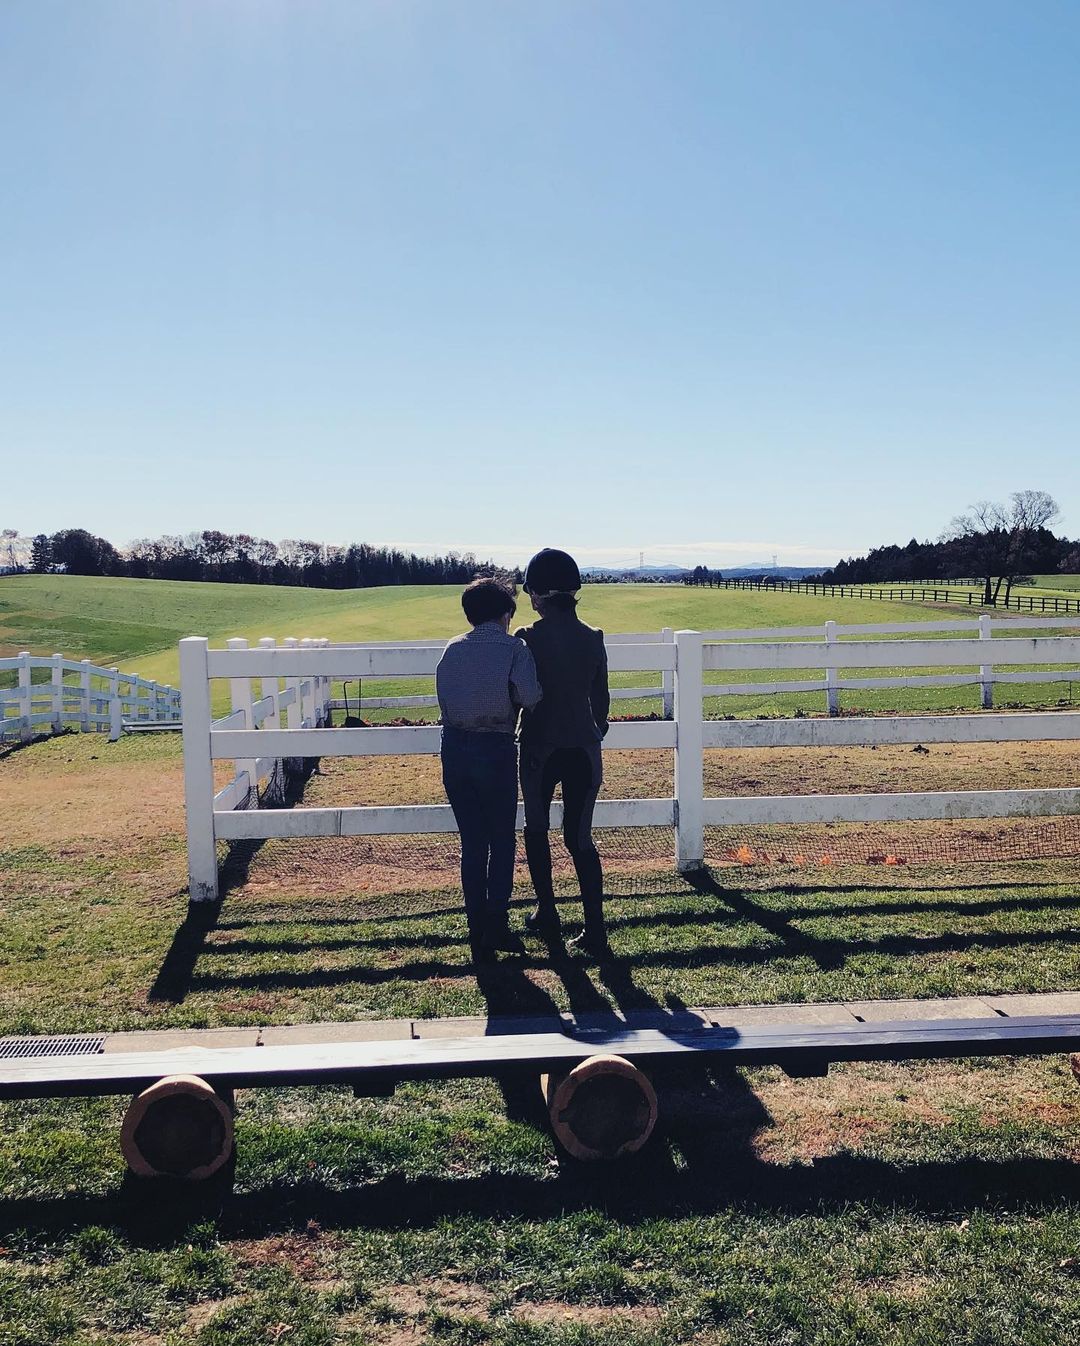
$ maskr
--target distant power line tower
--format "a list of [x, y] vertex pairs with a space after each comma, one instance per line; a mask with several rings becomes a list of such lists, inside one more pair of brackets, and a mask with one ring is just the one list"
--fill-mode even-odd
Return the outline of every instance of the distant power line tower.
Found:
[[639, 553], [639, 568], [644, 568], [644, 555], [643, 551]]
[[772, 556], [772, 567], [775, 571], [778, 567], [778, 561], [777, 554], [774, 553]]

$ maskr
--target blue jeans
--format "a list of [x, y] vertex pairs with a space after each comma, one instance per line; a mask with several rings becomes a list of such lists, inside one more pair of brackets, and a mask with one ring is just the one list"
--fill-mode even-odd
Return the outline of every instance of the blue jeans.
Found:
[[517, 777], [517, 748], [510, 734], [461, 730], [446, 726], [442, 736], [442, 765], [444, 786], [459, 829], [461, 845], [461, 875], [467, 921], [473, 943], [482, 941], [485, 928], [505, 923], [512, 891], [516, 850]]

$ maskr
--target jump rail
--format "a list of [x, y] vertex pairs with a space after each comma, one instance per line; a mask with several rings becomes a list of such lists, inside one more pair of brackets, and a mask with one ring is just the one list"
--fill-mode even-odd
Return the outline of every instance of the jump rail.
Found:
[[[717, 722], [703, 720], [704, 671], [821, 668], [834, 688], [839, 668], [921, 667], [1041, 664], [1059, 666], [1080, 662], [1080, 637], [1039, 635], [998, 638], [982, 625], [977, 639], [838, 640], [839, 628], [826, 631], [826, 640], [733, 640], [715, 644], [701, 632], [679, 631], [670, 642], [662, 634], [640, 642], [608, 641], [609, 667], [614, 671], [670, 673], [674, 720], [612, 724], [604, 749], [674, 749], [673, 793], [669, 798], [601, 801], [596, 812], [597, 827], [672, 826], [677, 868], [690, 871], [704, 864], [704, 826], [727, 824], [1052, 816], [1080, 813], [1080, 790], [1060, 789], [721, 799], [704, 798], [703, 754], [706, 747], [873, 746], [881, 743], [1070, 740], [1080, 738], [1080, 712], [814, 720]], [[236, 810], [281, 758], [431, 753], [439, 751], [439, 727], [328, 728], [330, 680], [363, 677], [432, 677], [444, 643], [393, 646], [333, 646], [325, 641], [287, 641], [280, 647], [267, 637], [254, 649], [238, 638], [222, 651], [195, 637], [180, 641], [190, 892], [192, 901], [215, 900], [218, 894], [216, 844], [218, 840], [451, 832], [456, 829], [448, 805]], [[210, 681], [229, 680], [233, 712], [215, 723], [211, 716]], [[214, 794], [214, 762], [236, 761], [237, 776]], [[257, 700], [251, 680], [260, 680]]]

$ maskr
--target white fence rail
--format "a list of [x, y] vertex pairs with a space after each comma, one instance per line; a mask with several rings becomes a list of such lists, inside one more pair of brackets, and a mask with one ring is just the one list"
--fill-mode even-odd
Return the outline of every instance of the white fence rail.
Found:
[[56, 733], [73, 726], [84, 732], [107, 732], [112, 740], [118, 739], [126, 725], [180, 722], [180, 692], [175, 688], [111, 668], [98, 667], [87, 660], [73, 661], [58, 653], [50, 657], [23, 652], [13, 658], [0, 658], [0, 683], [9, 682], [13, 685], [0, 687], [0, 742], [26, 741], [43, 732]]
[[[838, 641], [840, 634], [868, 635], [882, 628], [803, 628], [797, 635], [825, 635], [823, 640], [790, 639], [792, 631], [682, 632], [611, 638], [606, 644], [611, 671], [660, 673], [671, 690], [673, 720], [612, 723], [604, 749], [674, 749], [673, 792], [669, 798], [600, 801], [595, 820], [598, 827], [673, 826], [676, 865], [686, 871], [704, 863], [704, 826], [726, 824], [1051, 816], [1080, 813], [1080, 789], [1062, 789], [704, 799], [703, 754], [706, 748], [933, 742], [991, 742], [1080, 738], [1080, 712], [1028, 713], [882, 718], [704, 721], [705, 671], [822, 667], [827, 681], [838, 668], [923, 667], [1043, 664], [1063, 667], [1080, 663], [1080, 636], [995, 637], [984, 622], [975, 638]], [[212, 651], [204, 638], [180, 641], [190, 893], [193, 902], [218, 898], [217, 840], [449, 832], [456, 828], [448, 805], [237, 810], [281, 758], [434, 753], [440, 749], [438, 726], [330, 728], [330, 679], [432, 677], [445, 642], [355, 646], [331, 645], [328, 641], [262, 640], [257, 649], [238, 639]], [[232, 713], [214, 722], [211, 711], [211, 682], [227, 678], [232, 695]], [[223, 759], [237, 764], [234, 780], [214, 794], [214, 763]], [[907, 629], [951, 632], [974, 624], [920, 622]]]
[[[996, 685], [1080, 683], [1080, 667], [997, 673], [989, 660], [960, 673], [859, 678], [842, 675], [841, 670], [858, 665], [858, 661], [845, 658], [839, 663], [810, 658], [788, 666], [802, 668], [822, 667], [821, 675], [811, 678], [776, 681], [743, 681], [703, 684], [704, 697], [760, 696], [776, 693], [824, 693], [824, 706], [831, 715], [839, 712], [839, 693], [881, 689], [979, 686], [981, 708], [992, 709]], [[1080, 632], [1080, 620], [1074, 617], [1018, 618], [983, 616], [977, 619], [884, 624], [849, 625], [827, 622], [813, 627], [715, 630], [701, 632], [706, 642], [779, 640], [785, 642], [797, 641], [810, 654], [814, 639], [827, 643], [841, 642], [845, 656], [851, 645], [842, 637], [954, 633], [992, 640], [994, 630], [1052, 629], [1061, 628]], [[403, 696], [357, 696], [332, 699], [330, 709], [362, 710], [434, 708], [438, 703], [433, 693]], [[663, 718], [672, 719], [674, 698], [673, 671], [666, 670], [658, 685], [611, 688], [612, 700], [661, 700]], [[608, 635], [607, 646], [672, 643], [673, 631], [666, 628], [662, 632]], [[444, 648], [446, 640], [368, 643], [364, 648], [392, 649], [413, 648]], [[948, 667], [957, 661], [945, 657], [931, 661], [933, 667]], [[898, 667], [902, 663], [895, 656], [879, 666]]]

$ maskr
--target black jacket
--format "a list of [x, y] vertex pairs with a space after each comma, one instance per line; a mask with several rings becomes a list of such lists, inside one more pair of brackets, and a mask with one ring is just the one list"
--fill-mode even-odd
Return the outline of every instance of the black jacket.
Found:
[[607, 658], [602, 631], [586, 626], [573, 612], [554, 612], [515, 632], [527, 645], [533, 656], [544, 697], [533, 709], [522, 711], [521, 744], [544, 752], [566, 747], [588, 746], [601, 740], [607, 734], [609, 705]]

